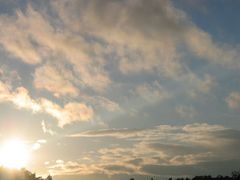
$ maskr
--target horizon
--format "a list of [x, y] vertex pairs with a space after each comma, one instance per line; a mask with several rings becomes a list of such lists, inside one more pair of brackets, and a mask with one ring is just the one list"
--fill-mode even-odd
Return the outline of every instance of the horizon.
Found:
[[54, 180], [86, 180], [99, 179], [120, 180], [133, 178], [137, 180], [150, 179], [163, 179], [170, 177], [180, 177], [202, 175], [229, 175], [232, 171], [240, 169], [240, 121], [240, 26], [238, 22], [240, 1], [228, 0], [103, 0], [0, 0], [0, 165], [12, 169], [26, 168], [40, 176], [52, 175]]

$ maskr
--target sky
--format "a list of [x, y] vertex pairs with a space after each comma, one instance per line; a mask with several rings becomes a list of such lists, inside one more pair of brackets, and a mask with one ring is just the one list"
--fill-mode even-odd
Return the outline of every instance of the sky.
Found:
[[231, 171], [239, 169], [240, 159], [239, 149], [240, 145], [240, 32], [239, 15], [240, 2], [235, 0], [100, 0], [0, 0], [0, 143], [14, 136], [24, 140], [32, 154], [26, 168], [40, 175], [52, 174], [56, 180], [87, 180], [96, 179], [123, 180], [132, 177], [141, 180], [151, 177], [158, 179], [179, 176], [189, 176], [209, 174], [215, 175], [220, 174], [229, 175]]

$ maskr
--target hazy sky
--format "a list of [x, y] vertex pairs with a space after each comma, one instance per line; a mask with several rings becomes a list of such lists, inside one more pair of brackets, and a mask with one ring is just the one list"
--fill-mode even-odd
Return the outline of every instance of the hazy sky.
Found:
[[56, 176], [56, 180], [76, 180], [107, 179], [122, 180], [131, 177], [141, 180], [146, 176], [162, 178], [172, 176], [211, 174], [229, 174], [232, 170], [239, 169], [240, 157], [239, 151], [240, 145], [240, 31], [239, 17], [240, 1], [232, 0], [121, 0], [0, 0], [0, 142], [15, 136], [23, 139], [31, 150], [31, 160], [26, 167], [40, 175], [49, 173]]

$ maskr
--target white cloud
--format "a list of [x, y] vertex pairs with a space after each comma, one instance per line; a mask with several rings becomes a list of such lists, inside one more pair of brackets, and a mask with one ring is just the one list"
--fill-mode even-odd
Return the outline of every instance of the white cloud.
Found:
[[56, 163], [59, 164], [63, 164], [64, 162], [65, 161], [58, 159], [60, 160], [56, 160]]
[[0, 93], [1, 91], [0, 101], [6, 102], [4, 101], [9, 101], [16, 105], [19, 108], [23, 108], [32, 110], [33, 112], [37, 112], [41, 110], [41, 105], [40, 105], [34, 100], [29, 96], [28, 92], [25, 88], [21, 87], [18, 87], [14, 92], [9, 85], [2, 82], [0, 82]]
[[33, 150], [37, 150], [40, 149], [41, 145], [39, 143], [35, 143], [32, 148]]
[[38, 143], [44, 144], [47, 143], [47, 140], [45, 139], [41, 139], [37, 140], [37, 144]]
[[70, 124], [74, 122], [81, 121], [88, 121], [92, 119], [94, 114], [94, 112], [92, 108], [82, 103], [72, 102], [70, 102], [64, 105], [64, 107], [59, 106], [59, 105], [52, 102], [46, 99], [41, 99], [40, 102], [45, 112], [46, 112], [57, 119], [58, 120], [58, 124], [61, 128], [62, 127], [67, 124]]
[[37, 150], [41, 148], [43, 144], [46, 144], [47, 142], [47, 140], [43, 139], [38, 139], [40, 140], [36, 140], [38, 141], [34, 143], [32, 147], [32, 149], [36, 151]]
[[23, 87], [19, 87], [14, 91], [6, 84], [5, 84], [0, 81], [0, 93], [1, 91], [0, 101], [5, 102], [11, 102], [19, 108], [23, 108], [28, 110], [32, 110], [34, 112], [44, 112], [50, 115], [58, 120], [58, 124], [61, 128], [62, 127], [67, 124], [70, 124], [74, 122], [81, 121], [88, 121], [92, 119], [94, 114], [94, 112], [92, 108], [82, 103], [76, 102], [71, 102], [67, 103], [62, 107], [55, 103], [44, 98], [40, 98], [35, 100], [30, 97], [28, 90]]
[[53, 135], [57, 133], [48, 127], [47, 126], [44, 120], [43, 119], [41, 123], [42, 129], [42, 131], [46, 134]]
[[15, 92], [12, 95], [11, 100], [17, 107], [22, 108], [30, 109], [34, 112], [42, 111], [41, 110], [41, 105], [39, 104], [29, 96], [28, 90], [22, 87], [18, 87], [20, 88], [17, 88]]

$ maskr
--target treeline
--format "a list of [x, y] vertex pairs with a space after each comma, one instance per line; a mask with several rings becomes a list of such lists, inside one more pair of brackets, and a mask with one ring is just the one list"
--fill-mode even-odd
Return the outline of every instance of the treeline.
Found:
[[[215, 177], [213, 177], [210, 175], [200, 176], [196, 176], [192, 178], [177, 178], [174, 180], [240, 180], [240, 170], [238, 171], [233, 171], [231, 174], [231, 176], [225, 176], [219, 175]], [[173, 178], [169, 178], [169, 180], [173, 180]]]
[[35, 173], [31, 173], [31, 172], [25, 169], [19, 169], [21, 170], [13, 169], [9, 169], [1, 167], [0, 168], [0, 180], [52, 180], [52, 177], [50, 175], [45, 179], [41, 177], [36, 177], [36, 174]]
[[[240, 180], [240, 170], [238, 171], [233, 171], [231, 175], [232, 176], [225, 176], [219, 175], [215, 177], [210, 176], [212, 175], [196, 176], [192, 178], [187, 177], [185, 178], [170, 178], [167, 180]], [[149, 180], [158, 180], [153, 178], [152, 178]], [[133, 178], [129, 179], [132, 180], [136, 180]]]

